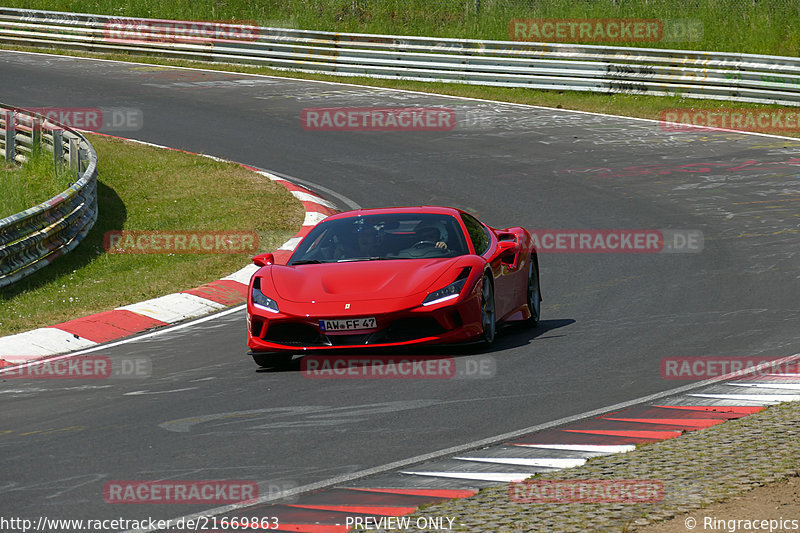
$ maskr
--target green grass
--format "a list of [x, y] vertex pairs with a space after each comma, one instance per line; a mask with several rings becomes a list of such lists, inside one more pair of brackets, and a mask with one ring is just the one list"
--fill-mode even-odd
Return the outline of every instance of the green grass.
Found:
[[295, 234], [303, 220], [303, 207], [282, 187], [237, 165], [217, 162], [207, 158], [91, 135], [89, 139], [97, 151], [99, 159], [98, 201], [99, 217], [94, 227], [77, 248], [36, 273], [0, 291], [0, 336], [48, 325], [135, 302], [194, 287], [226, 275], [248, 264], [251, 254], [191, 254], [173, 255], [107, 254], [103, 248], [103, 235], [110, 230], [204, 230], [215, 231], [248, 230], [259, 232], [259, 250], [270, 251]]
[[701, 22], [704, 29], [702, 39], [682, 42], [626, 43], [641, 46], [741, 52], [796, 56], [800, 53], [800, 3], [793, 0], [601, 0], [480, 0], [480, 10], [475, 11], [475, 0], [264, 0], [257, 2], [245, 0], [213, 0], [206, 2], [183, 0], [6, 0], [4, 6], [125, 16], [188, 20], [255, 21], [258, 25], [334, 31], [454, 37], [481, 39], [509, 40], [509, 21], [519, 18], [652, 18], [665, 20], [690, 19]]
[[74, 182], [73, 175], [66, 167], [61, 167], [57, 170], [54, 164], [53, 155], [40, 146], [35, 147], [27, 162], [23, 165], [9, 164], [0, 158], [0, 219], [18, 213], [41, 203], [64, 191]]

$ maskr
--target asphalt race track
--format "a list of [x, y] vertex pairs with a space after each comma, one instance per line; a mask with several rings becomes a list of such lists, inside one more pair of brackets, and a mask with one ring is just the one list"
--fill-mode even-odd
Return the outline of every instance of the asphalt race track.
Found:
[[[517, 225], [540, 229], [693, 229], [704, 233], [704, 248], [700, 253], [587, 254], [545, 253], [540, 256], [543, 302], [543, 323], [534, 330], [511, 328], [500, 334], [490, 353], [497, 370], [492, 377], [444, 380], [307, 380], [298, 369], [260, 372], [246, 353], [243, 311], [92, 353], [117, 358], [140, 356], [152, 358], [153, 376], [145, 380], [0, 381], [0, 516], [81, 518], [152, 517], [168, 519], [205, 509], [194, 505], [106, 505], [103, 484], [116, 480], [177, 479], [255, 479], [264, 488], [302, 486], [663, 391], [686, 383], [661, 379], [658, 362], [666, 356], [786, 356], [799, 352], [800, 340], [800, 141], [722, 132], [667, 132], [653, 122], [325, 83], [197, 71], [1, 51], [0, 58], [0, 102], [21, 107], [128, 107], [142, 110], [143, 126], [140, 131], [110, 133], [231, 159], [306, 180], [337, 192], [362, 207], [439, 204], [465, 208], [496, 228]], [[368, 132], [309, 131], [301, 128], [300, 113], [305, 107], [442, 106], [455, 109], [459, 124], [450, 131]], [[327, 197], [346, 209], [341, 198]]]

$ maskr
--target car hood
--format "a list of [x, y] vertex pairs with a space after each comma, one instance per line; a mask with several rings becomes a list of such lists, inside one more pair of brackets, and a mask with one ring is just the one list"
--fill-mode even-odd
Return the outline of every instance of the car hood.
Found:
[[271, 269], [271, 276], [276, 291], [281, 298], [294, 302], [318, 302], [372, 300], [399, 298], [441, 287], [430, 287], [446, 272], [454, 266], [458, 258], [452, 258], [362, 261], [291, 266], [273, 265]]

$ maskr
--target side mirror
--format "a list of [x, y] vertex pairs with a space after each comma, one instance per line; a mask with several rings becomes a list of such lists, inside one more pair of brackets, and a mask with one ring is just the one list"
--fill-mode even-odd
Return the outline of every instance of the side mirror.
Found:
[[258, 266], [261, 267], [265, 266], [269, 264], [274, 264], [274, 255], [271, 253], [262, 253], [252, 258], [253, 263]]

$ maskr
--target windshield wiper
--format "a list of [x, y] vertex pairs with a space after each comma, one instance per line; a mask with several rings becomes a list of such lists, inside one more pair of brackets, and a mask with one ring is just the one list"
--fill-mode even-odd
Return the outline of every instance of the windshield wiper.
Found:
[[389, 257], [377, 256], [370, 257], [361, 257], [341, 259], [336, 262], [349, 262], [364, 261], [387, 260], [394, 259]]
[[324, 262], [316, 259], [309, 259], [307, 260], [303, 260], [295, 261], [291, 263], [291, 266], [297, 265], [310, 264], [319, 264]]

